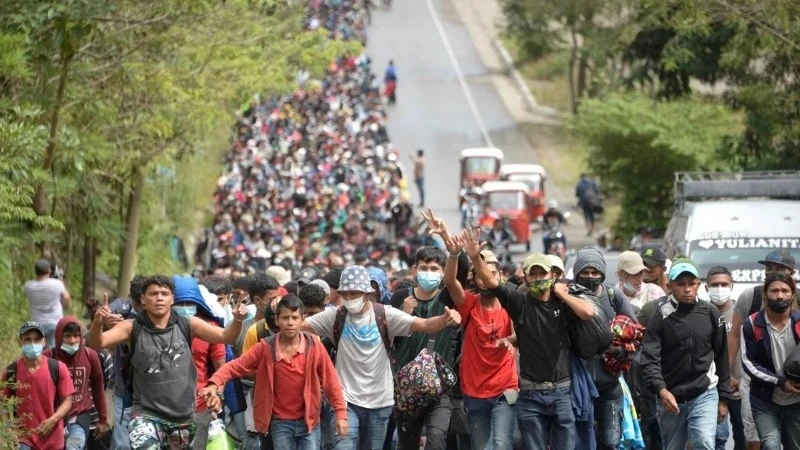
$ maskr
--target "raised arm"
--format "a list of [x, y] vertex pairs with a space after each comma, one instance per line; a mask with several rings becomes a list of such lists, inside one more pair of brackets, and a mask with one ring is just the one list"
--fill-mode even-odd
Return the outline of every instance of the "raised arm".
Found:
[[463, 249], [463, 243], [464, 241], [462, 236], [451, 236], [449, 240], [445, 242], [448, 248], [449, 253], [445, 267], [443, 280], [449, 295], [455, 307], [459, 308], [463, 305], [465, 297], [465, 292], [462, 285], [457, 278], [457, 274], [460, 257], [459, 257]]

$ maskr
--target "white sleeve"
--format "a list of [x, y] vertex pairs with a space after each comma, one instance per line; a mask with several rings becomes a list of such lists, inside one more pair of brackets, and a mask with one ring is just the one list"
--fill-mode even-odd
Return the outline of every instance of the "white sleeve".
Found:
[[411, 315], [390, 306], [385, 306], [385, 311], [390, 340], [392, 340], [397, 336], [406, 337], [411, 335], [411, 325], [415, 317]]
[[314, 330], [314, 333], [327, 338], [333, 340], [333, 327], [338, 309], [334, 308], [331, 308], [306, 319], [306, 323]]

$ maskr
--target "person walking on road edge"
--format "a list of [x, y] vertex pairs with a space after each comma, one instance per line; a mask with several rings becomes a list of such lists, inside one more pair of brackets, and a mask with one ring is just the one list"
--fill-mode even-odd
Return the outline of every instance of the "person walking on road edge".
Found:
[[424, 149], [418, 149], [416, 156], [411, 156], [414, 166], [414, 177], [420, 199], [419, 207], [425, 207], [425, 193], [424, 178], [425, 166]]
[[397, 75], [393, 60], [390, 60], [386, 69], [384, 77], [385, 91], [385, 96], [386, 94], [388, 104], [392, 105], [396, 104]]

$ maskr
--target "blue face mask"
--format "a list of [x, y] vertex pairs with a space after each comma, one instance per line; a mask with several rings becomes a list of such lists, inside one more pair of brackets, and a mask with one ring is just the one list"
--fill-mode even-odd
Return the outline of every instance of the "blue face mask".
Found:
[[424, 291], [429, 292], [433, 291], [439, 287], [442, 277], [442, 272], [417, 272], [417, 283]]
[[252, 304], [250, 304], [246, 306], [247, 312], [247, 314], [244, 320], [249, 321], [253, 320], [255, 317], [257, 311], [257, 307]]
[[61, 348], [61, 350], [70, 355], [74, 355], [79, 349], [79, 344], [72, 345], [62, 344], [60, 348]]
[[179, 315], [188, 317], [195, 316], [197, 307], [194, 305], [189, 305], [185, 306], [173, 306], [174, 311]]
[[36, 359], [42, 355], [43, 348], [43, 344], [39, 343], [32, 344], [22, 344], [22, 351], [24, 356], [29, 359]]

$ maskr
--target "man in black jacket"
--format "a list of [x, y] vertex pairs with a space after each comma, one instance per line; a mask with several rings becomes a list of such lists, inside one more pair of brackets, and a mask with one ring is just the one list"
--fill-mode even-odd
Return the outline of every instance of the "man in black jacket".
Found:
[[646, 387], [659, 398], [658, 411], [664, 449], [684, 449], [688, 441], [692, 440], [695, 450], [714, 450], [716, 424], [727, 417], [727, 401], [730, 397], [729, 382], [729, 366], [727, 360], [727, 339], [725, 322], [718, 310], [708, 303], [697, 299], [697, 293], [700, 283], [697, 266], [691, 259], [677, 259], [669, 270], [669, 280], [672, 293], [651, 318], [645, 336], [642, 353], [642, 372]]

